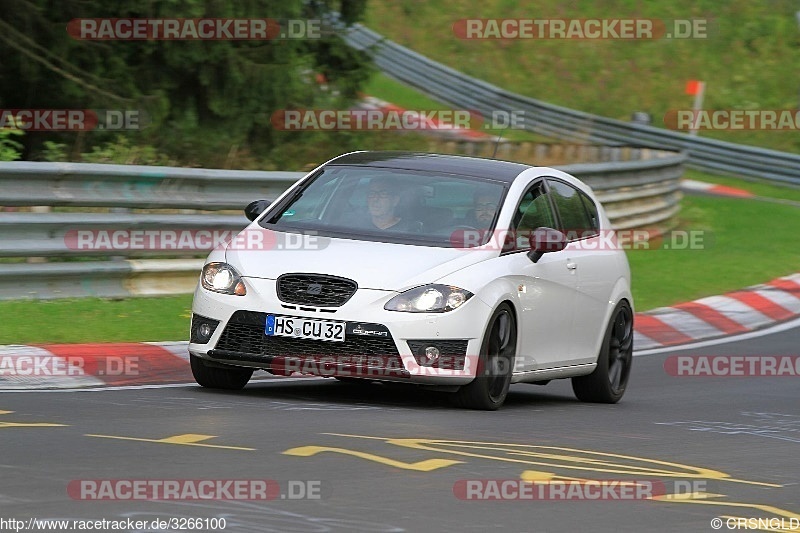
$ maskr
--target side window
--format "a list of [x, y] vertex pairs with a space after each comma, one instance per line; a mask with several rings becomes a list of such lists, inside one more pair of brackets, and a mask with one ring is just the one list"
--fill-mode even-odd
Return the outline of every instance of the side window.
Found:
[[516, 249], [530, 249], [529, 235], [536, 229], [540, 227], [555, 228], [555, 218], [542, 182], [537, 182], [523, 196], [515, 214], [513, 224], [514, 234], [516, 238]]
[[[562, 225], [561, 230], [567, 234], [569, 240], [591, 236], [597, 234], [596, 224], [590, 216], [584, 204], [583, 195], [576, 189], [564, 182], [548, 179], [548, 186], [559, 213]], [[595, 210], [594, 220], [596, 221], [597, 215]]]

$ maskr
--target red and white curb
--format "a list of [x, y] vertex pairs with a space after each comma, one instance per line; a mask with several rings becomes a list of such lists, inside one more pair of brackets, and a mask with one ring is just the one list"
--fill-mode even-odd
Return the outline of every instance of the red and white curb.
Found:
[[751, 198], [755, 196], [754, 194], [746, 190], [727, 186], [686, 179], [682, 179], [681, 182], [681, 188], [685, 190], [692, 191], [703, 192], [716, 195], [725, 196], [744, 198]]
[[170, 342], [166, 343], [128, 343], [17, 345], [0, 346], [0, 390], [49, 389], [59, 389], [131, 386], [194, 382], [189, 368], [188, 342]]
[[635, 318], [635, 333], [634, 346], [639, 350], [676, 345], [754, 331], [800, 316], [800, 273], [779, 278], [769, 282], [719, 296], [712, 296], [670, 307], [664, 307], [637, 314]]
[[[85, 389], [194, 383], [189, 364], [188, 342], [15, 345], [0, 346], [0, 391], [63, 389]], [[800, 316], [800, 273], [741, 290], [636, 314], [635, 321], [635, 346], [637, 351], [673, 346], [756, 331]]]

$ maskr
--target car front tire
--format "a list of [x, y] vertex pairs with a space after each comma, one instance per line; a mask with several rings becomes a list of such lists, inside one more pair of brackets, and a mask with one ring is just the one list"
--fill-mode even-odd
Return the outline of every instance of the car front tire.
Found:
[[207, 365], [200, 357], [190, 354], [190, 366], [195, 380], [199, 385], [209, 388], [228, 390], [241, 390], [249, 381], [253, 373], [252, 369], [233, 367], [227, 368]]
[[616, 403], [623, 397], [628, 381], [632, 363], [633, 343], [633, 315], [630, 305], [625, 301], [621, 301], [614, 310], [605, 334], [595, 370], [589, 375], [572, 378], [572, 387], [575, 394], [578, 399], [585, 402], [604, 403]]
[[517, 334], [516, 322], [511, 308], [508, 304], [504, 303], [498, 307], [489, 320], [482, 344], [478, 361], [476, 377], [472, 382], [461, 387], [455, 394], [455, 403], [461, 407], [482, 410], [496, 410], [504, 403], [509, 389], [513, 368], [514, 357], [516, 352]]

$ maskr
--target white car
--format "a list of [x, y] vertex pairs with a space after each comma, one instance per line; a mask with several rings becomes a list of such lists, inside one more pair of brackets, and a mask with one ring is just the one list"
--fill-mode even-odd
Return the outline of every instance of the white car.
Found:
[[242, 389], [257, 368], [279, 375], [312, 374], [348, 381], [362, 380], [404, 382], [450, 391], [462, 407], [495, 410], [504, 403], [511, 383], [546, 383], [552, 379], [571, 378], [575, 394], [582, 401], [616, 403], [624, 394], [632, 362], [634, 317], [629, 266], [624, 251], [615, 245], [608, 218], [589, 187], [560, 170], [501, 161], [448, 155], [396, 152], [355, 152], [334, 158], [305, 176], [273, 202], [255, 201], [245, 211], [252, 222], [236, 239], [210, 253], [195, 291], [189, 350], [193, 375], [201, 386], [226, 389]]

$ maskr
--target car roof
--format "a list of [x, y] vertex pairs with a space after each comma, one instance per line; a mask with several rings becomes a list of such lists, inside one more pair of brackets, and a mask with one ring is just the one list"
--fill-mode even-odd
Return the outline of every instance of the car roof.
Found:
[[499, 160], [453, 155], [418, 152], [388, 151], [367, 151], [350, 153], [336, 158], [325, 165], [352, 165], [410, 170], [419, 170], [448, 173], [466, 176], [494, 179], [510, 183], [523, 171], [533, 167], [529, 165]]

